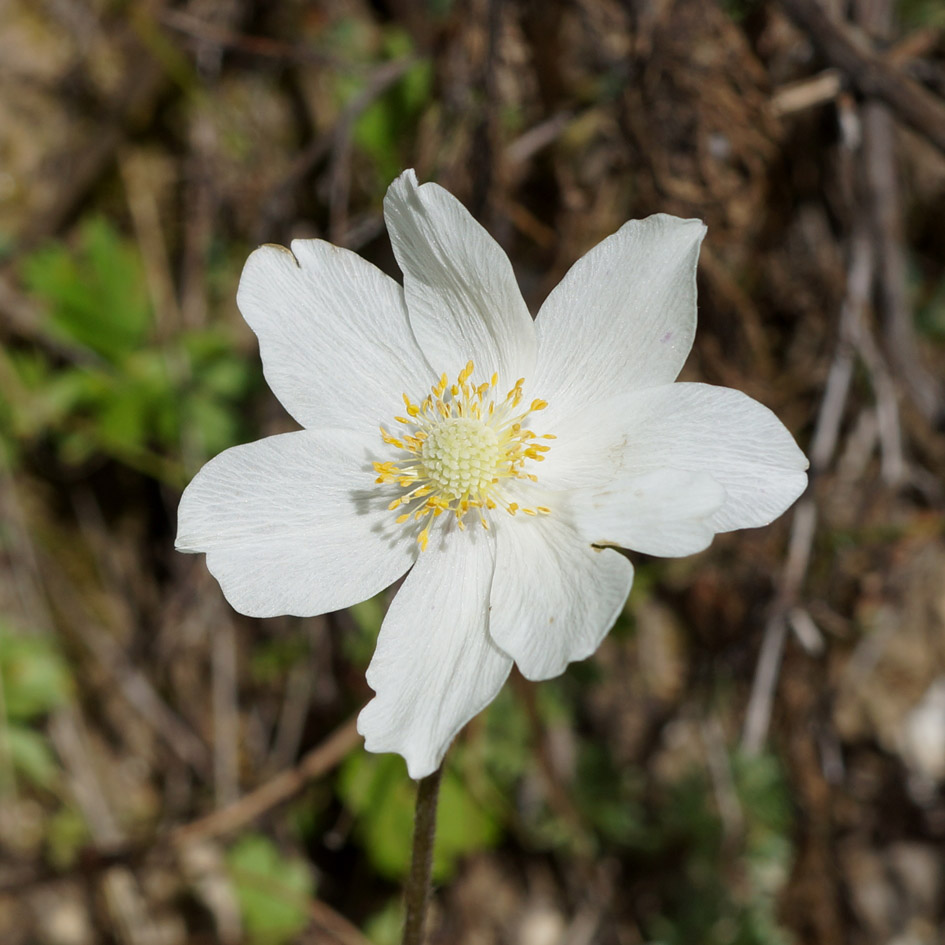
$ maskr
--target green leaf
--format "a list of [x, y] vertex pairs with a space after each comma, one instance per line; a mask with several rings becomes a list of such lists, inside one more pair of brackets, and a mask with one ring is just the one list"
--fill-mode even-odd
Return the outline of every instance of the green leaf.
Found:
[[194, 454], [203, 457], [214, 455], [243, 440], [244, 413], [236, 407], [262, 378], [258, 369], [235, 351], [232, 340], [218, 332], [201, 331], [186, 335], [180, 340], [187, 357], [187, 378], [178, 385], [175, 402], [179, 415], [178, 424]]
[[575, 803], [582, 815], [582, 821], [589, 824], [611, 845], [632, 846], [639, 850], [645, 848], [649, 842], [647, 816], [642, 806], [643, 782], [638, 773], [624, 765], [617, 765], [609, 753], [599, 744], [588, 741], [580, 744], [578, 772], [573, 791]]
[[373, 914], [364, 925], [364, 934], [373, 945], [399, 945], [402, 937], [404, 918], [402, 905], [399, 897], [391, 899], [380, 911]]
[[74, 864], [81, 850], [91, 839], [87, 824], [80, 813], [72, 806], [62, 806], [48, 819], [46, 833], [46, 853], [51, 865], [61, 870], [67, 869]]
[[[484, 714], [484, 732], [482, 740], [486, 765], [492, 777], [506, 797], [511, 797], [516, 784], [533, 762], [530, 727], [522, 701], [510, 686], [505, 686]], [[539, 692], [551, 686], [550, 682], [538, 687]]]
[[407, 776], [404, 762], [396, 755], [373, 755], [363, 752], [355, 752], [348, 756], [340, 771], [339, 792], [342, 800], [357, 818], [355, 829], [370, 860], [379, 873], [397, 882], [405, 876], [410, 855], [414, 798], [413, 784]]
[[271, 840], [261, 834], [246, 834], [227, 853], [227, 866], [235, 888], [247, 934], [250, 940], [268, 945], [282, 945], [291, 941], [308, 925], [309, 902], [314, 892], [314, 880], [309, 864], [299, 857], [284, 857]]
[[386, 599], [384, 593], [350, 606], [348, 610], [355, 624], [355, 632], [345, 634], [342, 640], [342, 646], [346, 657], [356, 665], [367, 666], [374, 650], [377, 638], [386, 610]]
[[[50, 441], [65, 464], [79, 464], [101, 453], [157, 476], [164, 476], [160, 453], [185, 454], [196, 462], [245, 439], [240, 403], [261, 380], [261, 371], [238, 352], [229, 333], [214, 329], [185, 332], [161, 348], [148, 344], [152, 321], [144, 268], [135, 245], [104, 219], [94, 218], [82, 222], [71, 245], [51, 245], [26, 256], [21, 265], [22, 277], [32, 295], [43, 304], [48, 334], [95, 353], [78, 368], [56, 362], [34, 351], [17, 352], [5, 358], [13, 368], [0, 370], [0, 423], [17, 438]], [[226, 297], [231, 295], [233, 276], [226, 261], [210, 275], [227, 276]]]
[[945, 279], [941, 279], [919, 306], [916, 313], [916, 322], [919, 332], [933, 340], [940, 341], [945, 340]]
[[497, 843], [501, 835], [500, 825], [490, 812], [472, 796], [456, 768], [451, 766], [445, 770], [440, 791], [436, 846], [433, 871], [434, 878], [439, 881], [449, 878], [455, 871], [459, 857], [490, 848]]
[[901, 0], [897, 6], [897, 16], [904, 29], [940, 28], [945, 27], [945, 11], [940, 0]]
[[13, 721], [29, 721], [48, 712], [64, 703], [72, 692], [72, 681], [65, 663], [55, 646], [47, 637], [14, 634], [5, 628], [0, 628], [0, 674], [2, 678], [4, 703], [7, 717]]
[[[399, 882], [406, 875], [410, 860], [416, 785], [407, 775], [403, 759], [393, 754], [375, 755], [360, 752], [350, 755], [342, 767], [339, 788], [342, 799], [357, 817], [356, 831], [375, 868], [384, 876]], [[454, 873], [459, 857], [493, 846], [501, 834], [499, 823], [471, 794], [456, 768], [452, 765], [444, 771], [439, 797], [433, 876], [438, 881], [444, 881]]]
[[101, 401], [95, 424], [100, 441], [104, 444], [115, 448], [140, 449], [147, 443], [150, 429], [149, 419], [150, 401], [146, 391], [138, 385], [117, 385], [112, 394]]
[[150, 326], [151, 318], [143, 266], [135, 246], [119, 234], [106, 219], [92, 218], [82, 223], [74, 249], [57, 245], [38, 250], [24, 260], [21, 271], [28, 290], [46, 304], [52, 329], [59, 335], [88, 348], [114, 363], [144, 343]]
[[432, 67], [428, 61], [419, 61], [408, 68], [402, 77], [381, 96], [364, 110], [355, 123], [353, 131], [353, 139], [357, 146], [369, 156], [374, 167], [382, 180], [389, 181], [398, 175], [402, 169], [401, 146], [410, 136], [416, 125], [423, 107], [429, 99], [432, 87]]
[[307, 658], [310, 651], [307, 639], [301, 634], [293, 634], [262, 641], [254, 647], [250, 660], [250, 670], [253, 681], [262, 684], [274, 684], [282, 680], [290, 669]]
[[35, 786], [47, 790], [52, 790], [59, 778], [59, 768], [56, 758], [45, 736], [41, 733], [25, 726], [10, 724], [5, 733], [7, 747], [13, 770]]

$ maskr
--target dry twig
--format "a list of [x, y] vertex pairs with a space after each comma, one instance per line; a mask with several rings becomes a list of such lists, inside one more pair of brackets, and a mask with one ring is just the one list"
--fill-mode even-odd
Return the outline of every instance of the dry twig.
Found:
[[830, 63], [844, 72], [861, 94], [881, 100], [903, 121], [945, 153], [945, 105], [921, 86], [889, 65], [873, 48], [864, 35], [854, 28], [831, 17], [817, 0], [781, 0], [781, 5], [792, 20], [806, 32], [812, 42]]
[[[864, 103], [862, 112], [863, 138], [861, 162], [877, 262], [875, 277], [879, 315], [883, 328], [884, 343], [897, 377], [927, 421], [934, 422], [945, 408], [941, 386], [925, 369], [919, 356], [912, 310], [908, 296], [902, 198], [897, 162], [893, 112], [885, 103], [875, 100]], [[873, 0], [856, 5], [861, 25], [879, 38], [887, 38], [892, 28], [893, 6], [890, 0]]]
[[[785, 564], [778, 581], [778, 589], [765, 628], [741, 739], [742, 749], [751, 756], [759, 753], [767, 736], [787, 632], [794, 620], [788, 618], [798, 607], [801, 588], [807, 572], [817, 524], [817, 507], [810, 490], [798, 503], [793, 512], [788, 551]], [[873, 270], [873, 259], [869, 240], [863, 234], [851, 241], [851, 254], [847, 278], [847, 291], [841, 310], [837, 345], [818, 413], [810, 453], [812, 479], [823, 473], [829, 466], [835, 451], [852, 375], [854, 336], [868, 302]]]
[[145, 843], [126, 844], [116, 832], [112, 843], [102, 843], [100, 849], [83, 855], [76, 867], [65, 870], [30, 870], [0, 874], [0, 893], [13, 892], [35, 884], [54, 881], [79, 872], [85, 874], [108, 869], [117, 865], [129, 865], [237, 831], [298, 794], [311, 782], [336, 767], [358, 742], [356, 720], [352, 718], [333, 732], [322, 742], [306, 754], [295, 767], [284, 771], [232, 803], [201, 818], [158, 835]]
[[306, 754], [295, 767], [282, 772], [251, 792], [232, 803], [200, 819], [171, 831], [168, 842], [177, 846], [235, 831], [299, 793], [310, 782], [335, 767], [359, 741], [355, 720], [351, 719]]

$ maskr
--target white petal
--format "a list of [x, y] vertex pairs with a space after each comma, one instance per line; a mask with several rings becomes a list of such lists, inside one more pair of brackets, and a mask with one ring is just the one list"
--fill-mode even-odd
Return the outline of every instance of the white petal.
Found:
[[487, 633], [489, 592], [494, 568], [494, 544], [490, 535], [479, 528], [432, 537], [427, 551], [422, 552], [390, 606], [378, 638], [377, 647], [367, 673], [367, 682], [378, 694], [359, 714], [358, 729], [365, 738], [365, 747], [371, 752], [397, 752], [405, 758], [410, 776], [419, 779], [435, 771], [458, 730], [495, 698], [509, 673], [512, 661], [492, 643]]
[[452, 380], [471, 358], [476, 364], [475, 383], [498, 371], [501, 385], [511, 387], [518, 377], [528, 377], [533, 370], [536, 346], [534, 324], [523, 300], [507, 255], [457, 199], [433, 182], [418, 186], [414, 170], [405, 171], [390, 187], [385, 198], [385, 217], [395, 255], [404, 276], [404, 287], [412, 329], [429, 362], [438, 373], [446, 372]]
[[691, 350], [696, 324], [696, 266], [705, 228], [700, 220], [683, 220], [660, 213], [640, 221], [630, 221], [579, 259], [545, 301], [537, 317], [538, 357], [536, 378], [528, 393], [550, 401], [549, 418], [632, 390], [673, 383]]
[[240, 613], [261, 617], [285, 614], [308, 616], [336, 610], [371, 596], [390, 585], [409, 568], [417, 552], [413, 537], [395, 525], [386, 505], [391, 496], [375, 484], [361, 439], [352, 433], [301, 431], [272, 437], [227, 450], [206, 464], [186, 489], [180, 502], [177, 550], [207, 553], [207, 566], [219, 582], [228, 601]]
[[377, 435], [378, 423], [389, 423], [403, 408], [402, 393], [415, 398], [424, 396], [434, 379], [409, 328], [402, 288], [392, 279], [354, 253], [320, 240], [295, 240], [290, 251], [281, 246], [265, 245], [252, 252], [244, 268], [237, 296], [238, 307], [258, 337], [267, 382], [288, 412], [304, 427], [353, 429]]
[[504, 518], [496, 527], [496, 568], [491, 597], [490, 635], [497, 645], [511, 656], [523, 674], [530, 679], [546, 679], [562, 674], [569, 662], [584, 659], [595, 651], [623, 608], [633, 580], [633, 567], [621, 554], [609, 549], [595, 549], [555, 512], [549, 516]]
[[606, 485], [577, 490], [569, 496], [570, 508], [577, 529], [585, 539], [598, 544], [608, 544], [657, 556], [684, 556], [701, 551], [711, 543], [715, 533], [712, 517], [721, 507], [725, 499], [725, 489], [708, 474], [674, 469], [661, 469], [639, 475], [621, 475]]
[[559, 435], [541, 468], [542, 482], [552, 489], [596, 489], [613, 479], [628, 479], [666, 469], [708, 475], [723, 487], [726, 499], [708, 520], [715, 533], [767, 524], [784, 512], [806, 488], [808, 462], [789, 432], [769, 409], [737, 390], [694, 383], [678, 383], [626, 394], [563, 421], [553, 431]]

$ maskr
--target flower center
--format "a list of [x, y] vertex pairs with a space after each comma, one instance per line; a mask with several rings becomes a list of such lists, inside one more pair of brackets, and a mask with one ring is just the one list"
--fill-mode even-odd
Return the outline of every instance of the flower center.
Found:
[[[397, 518], [399, 524], [452, 512], [462, 530], [465, 515], [474, 508], [483, 527], [489, 528], [486, 513], [500, 507], [513, 516], [519, 511], [529, 515], [550, 514], [547, 506], [523, 507], [508, 498], [507, 489], [516, 479], [537, 482], [537, 476], [525, 470], [526, 462], [541, 462], [550, 447], [536, 441], [555, 439], [550, 433], [539, 437], [525, 426], [528, 415], [546, 408], [547, 402], [535, 398], [527, 409], [521, 410], [523, 379], [519, 379], [503, 399], [496, 396], [498, 377], [494, 373], [490, 381], [475, 385], [469, 382], [475, 367], [470, 360], [452, 385], [444, 373], [425, 398], [416, 404], [403, 394], [407, 414], [394, 419], [408, 429], [397, 437], [381, 426], [381, 435], [384, 442], [402, 452], [396, 461], [375, 462], [376, 482], [401, 486], [405, 491], [388, 505], [391, 510], [407, 507]], [[429, 538], [429, 523], [416, 538], [424, 550]]]
[[487, 490], [495, 476], [500, 456], [499, 439], [494, 429], [477, 418], [457, 417], [439, 423], [423, 441], [421, 452], [423, 468], [429, 480], [437, 486], [444, 498], [453, 501], [468, 495], [477, 495]]

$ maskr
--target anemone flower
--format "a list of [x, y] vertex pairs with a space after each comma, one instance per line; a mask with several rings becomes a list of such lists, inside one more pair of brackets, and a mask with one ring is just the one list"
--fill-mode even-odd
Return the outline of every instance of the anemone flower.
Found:
[[386, 614], [366, 679], [376, 694], [358, 718], [368, 751], [401, 753], [414, 779], [435, 771], [456, 732], [498, 694], [514, 663], [529, 680], [552, 678], [594, 652], [624, 607], [634, 571], [622, 548], [662, 556], [690, 555], [707, 547], [716, 533], [770, 523], [805, 489], [807, 460], [773, 412], [737, 390], [675, 380], [690, 350], [696, 326], [696, 265], [705, 226], [662, 214], [629, 222], [578, 260], [531, 319], [504, 251], [449, 192], [406, 171], [387, 190], [384, 211], [403, 286], [354, 253], [316, 239], [260, 247], [246, 262], [238, 292], [238, 307], [258, 337], [267, 384], [302, 429], [227, 450], [207, 464], [187, 487], [180, 505], [177, 549], [203, 553], [233, 608], [250, 616], [323, 614], [371, 597], [406, 575]]

